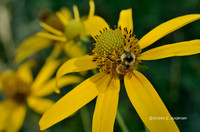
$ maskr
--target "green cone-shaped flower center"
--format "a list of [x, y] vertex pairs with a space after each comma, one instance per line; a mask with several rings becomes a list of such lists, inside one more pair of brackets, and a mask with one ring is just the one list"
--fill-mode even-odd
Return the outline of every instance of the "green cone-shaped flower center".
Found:
[[76, 39], [76, 40], [81, 38], [85, 33], [85, 29], [83, 24], [80, 22], [75, 20], [71, 20], [67, 25], [65, 29], [65, 34], [68, 40]]
[[104, 31], [102, 34], [101, 33], [97, 39], [96, 43], [96, 47], [98, 51], [98, 53], [102, 55], [104, 54], [108, 55], [112, 53], [114, 51], [115, 51], [121, 47], [122, 47], [125, 41], [125, 39], [123, 35], [121, 33], [114, 30], [108, 30]]

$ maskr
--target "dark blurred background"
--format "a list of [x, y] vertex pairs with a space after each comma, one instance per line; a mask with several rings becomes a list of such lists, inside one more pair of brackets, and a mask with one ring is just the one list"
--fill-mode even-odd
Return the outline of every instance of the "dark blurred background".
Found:
[[[168, 58], [154, 61], [146, 61], [144, 62], [148, 69], [142, 72], [150, 81], [155, 88], [173, 117], [187, 117], [187, 120], [176, 120], [176, 122], [181, 131], [185, 132], [200, 131], [200, 55], [192, 55], [192, 56]], [[62, 7], [68, 7], [72, 12], [72, 7], [75, 3], [77, 5], [81, 16], [87, 15], [89, 10], [88, 0], [0, 0], [0, 62], [1, 68], [8, 66], [9, 60], [5, 53], [6, 46], [12, 55], [15, 48], [17, 48], [23, 40], [41, 29], [39, 25], [39, 15], [45, 10], [57, 11]], [[111, 26], [117, 25], [119, 14], [122, 9], [132, 8], [133, 12], [134, 32], [139, 39], [153, 28], [166, 21], [182, 15], [200, 13], [200, 0], [122, 0], [94, 0], [96, 8], [95, 11], [96, 15], [103, 17]], [[144, 125], [131, 104], [122, 84], [120, 95], [118, 111], [119, 111], [126, 125], [130, 132], [135, 131], [145, 131]], [[147, 49], [166, 44], [196, 39], [200, 39], [200, 20], [188, 25], [166, 36], [147, 48]], [[76, 114], [55, 125], [46, 131], [52, 132], [78, 132], [85, 131], [80, 112], [77, 112]], [[27, 115], [23, 126], [20, 132], [34, 132], [39, 131], [38, 125], [39, 115], [28, 109]], [[94, 110], [95, 100], [86, 106], [89, 113], [90, 120], [92, 116]], [[66, 87], [59, 96], [55, 94], [49, 97], [56, 101], [67, 92], [71, 89]], [[115, 132], [120, 132], [122, 131], [117, 121], [115, 123]], [[75, 86], [71, 86], [72, 89]]]

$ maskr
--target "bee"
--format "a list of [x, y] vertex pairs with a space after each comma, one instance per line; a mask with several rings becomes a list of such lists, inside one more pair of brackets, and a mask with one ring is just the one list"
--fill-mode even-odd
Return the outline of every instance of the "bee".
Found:
[[133, 67], [135, 60], [135, 56], [131, 50], [129, 49], [125, 49], [123, 54], [120, 56], [121, 64], [118, 65], [116, 69], [117, 73], [120, 74], [125, 75], [129, 70], [129, 69], [133, 68]]

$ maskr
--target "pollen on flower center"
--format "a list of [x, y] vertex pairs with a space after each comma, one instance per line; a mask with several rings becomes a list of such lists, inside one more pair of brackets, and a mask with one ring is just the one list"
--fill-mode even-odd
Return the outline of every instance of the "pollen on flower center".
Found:
[[71, 20], [67, 25], [65, 29], [65, 34], [68, 40], [73, 40], [71, 39], [75, 40], [80, 39], [85, 33], [85, 29], [83, 23], [80, 22], [75, 20]]
[[20, 103], [25, 103], [27, 97], [30, 93], [30, 89], [29, 85], [16, 75], [12, 74], [12, 75], [7, 76], [4, 78], [3, 78], [2, 82], [3, 88], [3, 92], [5, 95], [7, 97], [14, 100], [15, 102]]
[[113, 53], [111, 52], [115, 51], [121, 47], [122, 47], [122, 46], [124, 43], [125, 39], [123, 35], [121, 33], [114, 30], [108, 30], [104, 31], [97, 39], [96, 44], [97, 51], [98, 49], [99, 54], [108, 54], [106, 55]]
[[109, 30], [105, 28], [104, 30], [99, 32], [101, 33], [98, 37], [98, 35], [95, 36], [96, 40], [95, 47], [92, 52], [93, 58], [94, 56], [93, 61], [97, 63], [97, 66], [100, 70], [100, 72], [104, 72], [115, 76], [122, 76], [127, 74], [128, 73], [132, 73], [133, 69], [136, 68], [137, 64], [141, 61], [138, 58], [140, 54], [141, 50], [139, 45], [138, 44], [138, 40], [135, 36], [132, 30], [128, 31], [127, 28], [121, 29], [121, 27], [119, 27], [114, 30], [110, 29]]

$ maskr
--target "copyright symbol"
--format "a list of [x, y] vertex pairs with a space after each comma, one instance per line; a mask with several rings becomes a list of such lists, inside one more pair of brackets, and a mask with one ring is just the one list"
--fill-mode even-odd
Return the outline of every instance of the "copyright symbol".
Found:
[[149, 120], [152, 120], [152, 116], [151, 117], [150, 115]]

